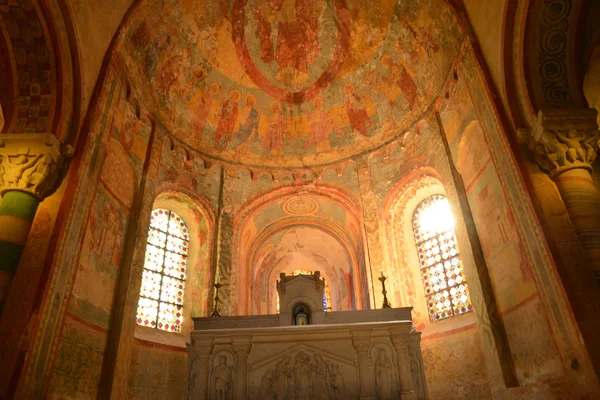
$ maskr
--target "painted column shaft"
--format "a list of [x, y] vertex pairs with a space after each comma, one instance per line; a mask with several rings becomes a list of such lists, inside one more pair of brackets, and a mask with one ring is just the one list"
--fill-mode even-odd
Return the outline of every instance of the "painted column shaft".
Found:
[[32, 222], [39, 204], [39, 200], [31, 194], [19, 191], [10, 191], [5, 193], [0, 203], [0, 315], [7, 298], [11, 283], [16, 272], [31, 228]]
[[583, 168], [575, 168], [562, 173], [556, 177], [554, 179], [583, 248], [589, 261], [597, 272], [600, 272], [600, 193], [596, 187], [589, 171]]

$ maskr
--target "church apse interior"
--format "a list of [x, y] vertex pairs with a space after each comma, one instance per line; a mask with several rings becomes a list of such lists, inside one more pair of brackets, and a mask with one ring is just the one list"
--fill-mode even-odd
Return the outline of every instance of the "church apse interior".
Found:
[[600, 176], [598, 172], [600, 88], [600, 1], [575, 0], [0, 0], [0, 399], [275, 399], [280, 400], [325, 399], [600, 399]]

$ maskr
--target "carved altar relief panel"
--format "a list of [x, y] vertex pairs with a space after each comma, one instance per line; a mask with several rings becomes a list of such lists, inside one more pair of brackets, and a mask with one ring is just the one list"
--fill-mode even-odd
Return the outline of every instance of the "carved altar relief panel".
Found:
[[397, 399], [399, 396], [399, 389], [397, 383], [397, 379], [398, 375], [396, 365], [397, 360], [390, 346], [382, 343], [373, 345], [370, 351], [371, 362], [372, 366], [374, 390], [377, 400], [386, 400]]
[[249, 389], [248, 394], [250, 399], [271, 399], [282, 400], [286, 399], [309, 400], [342, 400], [358, 398], [359, 389], [357, 368], [354, 360], [341, 357], [333, 353], [302, 344], [279, 351], [275, 355], [253, 362], [249, 367]]
[[226, 350], [215, 351], [210, 363], [209, 396], [209, 400], [234, 400], [235, 359], [232, 353]]

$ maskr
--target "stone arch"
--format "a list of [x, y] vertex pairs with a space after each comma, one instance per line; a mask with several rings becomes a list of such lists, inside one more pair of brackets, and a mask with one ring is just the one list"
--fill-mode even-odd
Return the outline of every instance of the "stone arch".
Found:
[[584, 8], [584, 2], [580, 0], [553, 0], [551, 1], [532, 1], [529, 5], [525, 30], [524, 43], [524, 54], [529, 54], [523, 61], [524, 74], [527, 84], [528, 98], [534, 112], [547, 108], [560, 108], [585, 105], [585, 99], [583, 94], [577, 56], [579, 35], [579, 21]]
[[[3, 37], [0, 52], [4, 53], [2, 74], [0, 87], [7, 90], [1, 100], [6, 122], [3, 131], [13, 133], [26, 132], [31, 133], [52, 132], [63, 142], [74, 143], [81, 118], [81, 77], [78, 51], [72, 19], [68, 9], [58, 4], [56, 0], [24, 1], [8, 5], [8, 10], [0, 21], [0, 33]], [[36, 46], [27, 46], [31, 41], [35, 41]], [[59, 32], [69, 32], [65, 35]]]
[[[293, 185], [283, 187], [265, 194], [259, 194], [238, 208], [234, 222], [233, 258], [238, 266], [236, 279], [238, 314], [246, 314], [257, 311], [250, 307], [251, 294], [249, 290], [252, 281], [255, 256], [266, 240], [287, 230], [309, 228], [324, 232], [344, 249], [350, 267], [347, 272], [351, 271], [352, 281], [351, 287], [345, 286], [354, 293], [353, 301], [343, 308], [365, 308], [369, 295], [366, 280], [366, 261], [361, 250], [364, 238], [362, 218], [353, 196], [345, 193], [342, 189], [323, 185], [313, 186], [303, 186]], [[292, 204], [299, 199], [306, 201], [306, 205]], [[327, 216], [322, 209], [327, 209], [334, 217]], [[331, 281], [333, 277], [322, 271], [323, 275]]]

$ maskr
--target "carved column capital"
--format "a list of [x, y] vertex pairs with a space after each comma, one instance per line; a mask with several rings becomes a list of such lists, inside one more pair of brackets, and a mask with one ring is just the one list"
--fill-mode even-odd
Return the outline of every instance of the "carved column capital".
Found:
[[250, 351], [250, 345], [235, 345], [235, 343], [232, 347], [233, 352], [235, 353], [236, 357], [247, 357]]
[[354, 339], [353, 337], [353, 344], [355, 348], [358, 353], [366, 353], [369, 351], [370, 345], [370, 340], [368, 339]]
[[209, 346], [200, 346], [202, 347], [195, 346], [194, 348], [198, 358], [205, 359], [211, 358], [210, 357], [212, 351], [212, 348]]
[[9, 191], [20, 191], [28, 193], [41, 201], [52, 194], [61, 184], [61, 171], [63, 167], [73, 154], [72, 146], [62, 144], [52, 133], [41, 133], [39, 134], [1, 134], [0, 139], [0, 196]]
[[540, 167], [548, 173], [553, 178], [571, 169], [582, 168], [591, 171], [593, 163], [597, 156], [600, 137], [597, 122], [597, 111], [593, 109], [553, 109], [540, 111], [537, 120], [530, 133], [528, 143], [529, 148], [534, 152], [534, 156]]
[[406, 340], [402, 338], [394, 337], [391, 339], [393, 346], [396, 350], [407, 351], [408, 347], [408, 344]]

